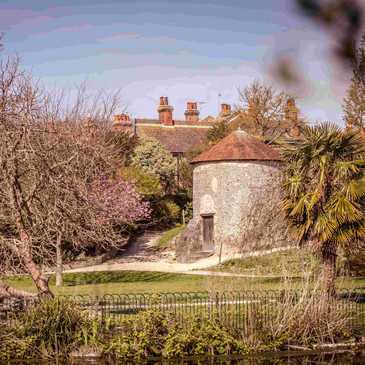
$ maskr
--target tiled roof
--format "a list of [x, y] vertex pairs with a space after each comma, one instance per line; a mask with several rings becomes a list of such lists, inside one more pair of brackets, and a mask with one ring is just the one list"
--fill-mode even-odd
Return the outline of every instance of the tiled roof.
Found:
[[206, 127], [188, 126], [189, 125], [180, 126], [176, 125], [167, 127], [160, 124], [156, 125], [145, 123], [142, 124], [137, 122], [135, 126], [136, 134], [141, 137], [151, 137], [156, 139], [168, 149], [172, 153], [184, 153], [190, 149], [200, 144], [204, 141], [207, 131], [210, 129]]
[[[188, 122], [184, 120], [174, 120], [174, 125], [179, 126], [184, 126], [209, 127], [213, 125], [215, 121], [214, 119], [212, 120], [207, 120], [206, 119], [196, 122]], [[136, 124], [142, 124], [161, 125], [161, 122], [157, 119], [151, 119], [139, 118], [135, 120]]]
[[269, 146], [241, 130], [236, 130], [208, 150], [202, 153], [193, 159], [192, 163], [215, 161], [230, 161], [245, 160], [280, 161], [281, 159], [279, 152], [275, 149]]
[[213, 123], [205, 121], [192, 122], [188, 122], [184, 120], [174, 120], [174, 126], [166, 126], [156, 119], [135, 119], [135, 131], [138, 136], [143, 137], [151, 137], [158, 140], [172, 153], [185, 153], [190, 149], [200, 144], [204, 141], [206, 134], [210, 127], [212, 127]]

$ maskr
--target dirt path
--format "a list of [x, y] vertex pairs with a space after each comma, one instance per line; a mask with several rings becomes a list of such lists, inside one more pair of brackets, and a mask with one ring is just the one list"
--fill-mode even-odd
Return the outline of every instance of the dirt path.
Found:
[[[161, 236], [162, 232], [155, 232], [146, 234], [138, 238], [126, 251], [122, 257], [108, 261], [102, 264], [68, 270], [65, 272], [87, 272], [110, 271], [149, 271], [186, 274], [214, 276], [251, 277], [256, 277], [255, 275], [243, 274], [237, 274], [226, 272], [219, 272], [204, 270], [219, 264], [219, 257], [215, 255], [199, 260], [193, 263], [176, 263], [173, 251], [161, 251], [155, 246], [156, 240]], [[240, 254], [228, 255], [222, 257], [222, 262], [232, 259], [239, 258], [243, 258], [253, 256], [259, 256], [289, 249], [290, 247], [281, 248], [263, 251], [258, 251], [244, 255]], [[269, 278], [274, 276], [265, 276]]]
[[140, 262], [157, 262], [164, 258], [165, 254], [156, 246], [159, 239], [163, 233], [162, 231], [146, 231], [145, 233], [139, 236], [132, 242], [129, 245], [123, 253], [123, 256], [108, 261], [117, 264], [122, 264]]

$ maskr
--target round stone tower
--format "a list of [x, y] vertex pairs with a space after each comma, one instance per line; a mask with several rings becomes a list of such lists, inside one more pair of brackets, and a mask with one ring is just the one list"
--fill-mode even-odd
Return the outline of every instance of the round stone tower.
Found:
[[[219, 254], [223, 249], [223, 253], [240, 251], [245, 242], [237, 242], [247, 235], [245, 231], [250, 225], [250, 230], [259, 229], [260, 224], [266, 226], [266, 222], [260, 222], [264, 217], [273, 213], [269, 211], [272, 206], [277, 206], [279, 198], [281, 171], [280, 173], [281, 159], [278, 151], [241, 130], [237, 130], [209, 149], [193, 159], [192, 163], [194, 167], [193, 178], [193, 218], [187, 229], [187, 236], [193, 228], [196, 234], [189, 234], [194, 238], [193, 249], [188, 247], [177, 247], [177, 256], [180, 261], [193, 261], [186, 257], [199, 249], [203, 252]], [[257, 232], [257, 237], [268, 243], [273, 236], [266, 240], [263, 233]]]

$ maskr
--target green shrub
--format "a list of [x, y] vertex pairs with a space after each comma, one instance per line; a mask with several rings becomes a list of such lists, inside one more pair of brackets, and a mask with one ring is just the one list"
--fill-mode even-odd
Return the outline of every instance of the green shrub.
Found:
[[181, 209], [180, 208], [177, 204], [170, 200], [166, 200], [164, 204], [165, 204], [165, 208], [166, 210], [167, 216], [172, 222], [176, 222], [180, 220], [181, 213]]
[[60, 299], [45, 300], [34, 306], [29, 308], [24, 314], [21, 319], [23, 326], [22, 330], [25, 337], [35, 337], [35, 344], [39, 349], [43, 349], [50, 353], [66, 353], [74, 347], [79, 338], [83, 326], [88, 325], [88, 319], [86, 316], [74, 302]]
[[164, 198], [159, 201], [154, 205], [152, 205], [153, 209], [153, 215], [156, 220], [163, 224], [170, 226], [176, 223], [180, 223], [181, 219], [181, 209], [172, 199], [168, 198]]
[[35, 337], [28, 337], [24, 338], [19, 336], [19, 335], [15, 329], [8, 326], [0, 326], [0, 361], [15, 359], [26, 359], [35, 356], [31, 349], [35, 348]]
[[192, 202], [188, 202], [185, 206], [184, 208], [185, 216], [185, 223], [187, 224], [193, 217], [193, 206]]
[[223, 120], [216, 123], [214, 124], [213, 128], [209, 129], [206, 136], [206, 143], [209, 145], [213, 145], [217, 143], [225, 137], [232, 131], [228, 124], [225, 120]]
[[17, 317], [12, 327], [7, 329], [7, 334], [0, 334], [0, 356], [3, 358], [47, 357], [57, 355], [65, 355], [78, 346], [84, 344], [89, 344], [96, 336], [96, 332], [100, 330], [94, 322], [73, 301], [58, 299], [51, 300], [43, 300], [31, 306]]
[[186, 226], [184, 225], [180, 225], [180, 224], [175, 227], [164, 232], [160, 238], [158, 242], [158, 246], [163, 247], [164, 247], [168, 246], [170, 242], [186, 228]]
[[234, 337], [226, 327], [216, 319], [205, 318], [205, 319], [196, 318], [186, 322], [188, 322], [187, 326], [183, 328], [176, 326], [170, 331], [167, 337], [163, 352], [163, 356], [167, 358], [174, 358], [187, 356], [191, 356], [210, 355], [208, 356], [223, 355], [244, 354], [248, 352], [248, 349], [244, 342]]
[[153, 138], [141, 138], [138, 146], [134, 150], [132, 158], [132, 165], [150, 174], [157, 176], [166, 191], [170, 190], [175, 183], [176, 167], [176, 160], [168, 150], [157, 140]]
[[118, 174], [125, 180], [131, 182], [135, 185], [138, 192], [148, 199], [154, 197], [160, 197], [163, 193], [161, 185], [157, 176], [153, 174], [146, 172], [140, 168], [133, 166], [129, 166], [123, 168]]
[[119, 359], [138, 358], [147, 358], [153, 356], [161, 357], [166, 337], [169, 331], [171, 323], [169, 323], [168, 316], [158, 311], [147, 311], [137, 315], [133, 319], [125, 320], [122, 325], [123, 329], [123, 335], [115, 336], [104, 346], [104, 353], [112, 355]]
[[[111, 331], [107, 326], [102, 328], [100, 323], [82, 311], [76, 304], [69, 301], [56, 299], [43, 301], [30, 308], [16, 319], [14, 326], [0, 327], [0, 360], [37, 358], [61, 355], [67, 356], [74, 350], [78, 350], [84, 347], [99, 350], [107, 357], [130, 362], [156, 357], [171, 359], [192, 356], [241, 355], [255, 351], [278, 350], [289, 344], [310, 346], [314, 344], [321, 344], [350, 338], [353, 334], [349, 327], [349, 317], [338, 301], [325, 295], [318, 296], [315, 292], [304, 289], [300, 292], [289, 290], [282, 293], [280, 300], [272, 308], [272, 302], [267, 302], [268, 307], [264, 308], [262, 303], [251, 303], [248, 309], [245, 331], [239, 331], [226, 322], [226, 312], [212, 312], [193, 317], [186, 317], [182, 324], [176, 314], [154, 309], [133, 315], [119, 323], [119, 333]], [[160, 298], [157, 294], [155, 304], [161, 303]]]
[[176, 321], [176, 317], [170, 314], [166, 314], [158, 311], [146, 311], [129, 320], [122, 322], [123, 334], [115, 336], [104, 346], [104, 354], [108, 354], [118, 359], [141, 359], [152, 357], [176, 358], [185, 356], [216, 355], [244, 354], [248, 352], [248, 348], [240, 341], [234, 338], [227, 328], [218, 321], [207, 318], [192, 318], [186, 321], [186, 325], [182, 326]]

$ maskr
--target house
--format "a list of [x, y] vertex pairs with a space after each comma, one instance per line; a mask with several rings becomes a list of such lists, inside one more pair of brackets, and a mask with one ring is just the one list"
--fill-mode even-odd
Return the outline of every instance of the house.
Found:
[[[245, 246], [250, 244], [250, 237], [255, 236], [255, 244], [262, 244], [258, 249], [268, 246], [284, 245], [283, 238], [276, 226], [268, 222], [263, 221], [263, 212], [277, 206], [280, 198], [281, 158], [278, 150], [253, 137], [242, 130], [236, 130], [208, 150], [195, 157], [192, 161], [194, 167], [193, 176], [193, 218], [189, 223], [186, 230], [176, 242], [176, 255], [179, 262], [188, 262], [212, 254], [218, 254], [245, 250]], [[260, 230], [259, 235], [252, 235], [256, 230]], [[275, 215], [274, 211], [268, 213]]]
[[[250, 115], [250, 110], [246, 110], [238, 109], [233, 111], [230, 104], [225, 103], [221, 104], [221, 109], [219, 115], [215, 118], [210, 115], [200, 120], [200, 112], [198, 108], [198, 103], [191, 101], [187, 102], [184, 120], [175, 120], [173, 117], [174, 108], [168, 103], [168, 97], [161, 96], [159, 105], [157, 107], [158, 119], [153, 119], [139, 118], [131, 119], [128, 114], [120, 114], [115, 116], [112, 128], [116, 131], [127, 131], [140, 137], [151, 137], [156, 139], [170, 151], [178, 160], [188, 151], [200, 145], [204, 142], [207, 132], [218, 122], [223, 121], [229, 125], [231, 130], [240, 128], [252, 134], [254, 124]], [[304, 124], [302, 120], [298, 116], [299, 111], [293, 98], [288, 98], [287, 104], [283, 118], [280, 122], [281, 130], [286, 131], [284, 137], [295, 137], [299, 135]]]
[[[130, 119], [129, 115], [125, 114], [121, 114], [114, 117], [113, 130], [117, 131], [120, 130], [128, 131], [140, 137], [151, 137], [156, 139], [170, 151], [174, 156], [178, 158], [191, 149], [203, 143], [208, 130], [215, 124], [215, 118], [209, 117], [202, 120], [199, 119], [200, 112], [198, 108], [198, 102], [188, 101], [185, 112], [185, 120], [175, 120], [173, 117], [173, 107], [169, 105], [167, 97], [161, 96], [160, 103], [157, 108], [158, 119], [152, 119], [140, 118]], [[222, 104], [222, 108], [226, 108], [226, 104]]]

